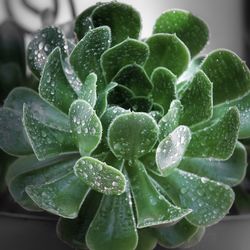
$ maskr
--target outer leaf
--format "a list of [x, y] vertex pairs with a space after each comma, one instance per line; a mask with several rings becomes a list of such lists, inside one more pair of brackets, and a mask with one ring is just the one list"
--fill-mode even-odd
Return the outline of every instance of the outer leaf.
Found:
[[26, 134], [23, 128], [21, 117], [21, 114], [18, 112], [9, 108], [0, 108], [0, 146], [1, 149], [9, 154], [14, 155], [24, 155], [32, 153], [32, 149], [30, 145]]
[[86, 78], [89, 74], [93, 72], [97, 74], [98, 80], [97, 86], [99, 90], [102, 90], [106, 84], [104, 79], [102, 73], [100, 62], [101, 55], [110, 47], [111, 39], [111, 33], [109, 27], [103, 26], [104, 27], [99, 27], [92, 30], [87, 33], [77, 45], [72, 52], [69, 59], [72, 66], [77, 75], [82, 82], [84, 82]]
[[165, 113], [168, 111], [170, 104], [174, 98], [175, 100], [176, 98], [176, 89], [175, 85], [176, 81], [176, 77], [172, 72], [167, 69], [163, 67], [157, 67], [153, 72], [151, 76], [152, 81], [153, 85], [152, 97], [154, 101], [155, 102], [161, 105], [164, 109]]
[[90, 104], [83, 100], [76, 100], [71, 106], [69, 112], [70, 122], [72, 131], [72, 135], [75, 140], [78, 147], [81, 155], [83, 156], [92, 152], [98, 145], [101, 139], [102, 133], [102, 126], [100, 121]]
[[172, 224], [176, 222], [191, 212], [191, 210], [187, 209], [182, 209], [173, 205], [164, 198], [157, 190], [153, 185], [150, 180], [148, 176], [142, 163], [138, 161], [133, 162], [133, 166], [125, 166], [128, 173], [131, 187], [136, 208], [137, 218], [137, 227], [140, 228], [164, 224]]
[[170, 105], [170, 107], [167, 114], [163, 117], [161, 119], [158, 124], [159, 126], [159, 140], [161, 141], [169, 135], [179, 124], [180, 118], [183, 111], [183, 107], [180, 102], [179, 100], [173, 100]]
[[89, 249], [104, 250], [132, 250], [136, 247], [138, 239], [136, 228], [135, 221], [132, 208], [132, 203], [129, 191], [127, 188], [126, 192], [119, 196], [103, 196], [100, 206], [92, 222], [91, 223], [86, 236], [87, 246], [88, 244]]
[[179, 39], [178, 39], [176, 35], [168, 34], [156, 34], [149, 38], [146, 42], [150, 49], [150, 55], [146, 63], [145, 68], [148, 75], [151, 75], [154, 69], [161, 66], [167, 68], [176, 75], [180, 76], [188, 66], [190, 58], [190, 55], [188, 50], [184, 43]]
[[202, 122], [208, 120], [212, 115], [213, 98], [212, 95], [212, 84], [206, 75], [202, 71], [198, 71], [195, 75], [182, 95], [180, 100], [184, 108], [180, 121], [180, 123], [188, 126]]
[[154, 119], [150, 116], [145, 113], [133, 113], [123, 114], [115, 118], [111, 124], [108, 131], [108, 140], [109, 146], [116, 157], [130, 160], [138, 158], [147, 153], [152, 149], [157, 139], [158, 132], [158, 128], [156, 123]]
[[179, 166], [182, 170], [193, 173], [202, 177], [206, 177], [213, 180], [232, 186], [238, 185], [243, 179], [245, 177], [247, 164], [247, 153], [244, 146], [241, 143], [237, 142], [233, 155], [229, 159], [225, 161], [220, 161], [208, 159], [196, 158], [184, 158]]
[[34, 36], [33, 40], [29, 43], [28, 48], [27, 56], [28, 60], [28, 64], [32, 72], [38, 77], [39, 77], [42, 71], [48, 55], [57, 47], [60, 47], [64, 58], [67, 54], [67, 50], [66, 52], [67, 47], [66, 45], [65, 38], [61, 30], [56, 27], [52, 26], [44, 28], [45, 29], [41, 30]]
[[162, 174], [162, 175], [166, 176], [171, 173], [173, 169], [177, 167], [180, 163], [188, 146], [191, 139], [191, 132], [189, 128], [185, 126], [179, 126], [167, 137], [163, 140], [160, 143], [157, 148], [156, 153], [156, 162], [159, 169]]
[[205, 227], [199, 227], [199, 228], [195, 234], [182, 245], [180, 246], [183, 248], [190, 248], [197, 245], [201, 240], [203, 237], [205, 233], [206, 229]]
[[213, 84], [213, 96], [214, 104], [217, 104], [237, 98], [243, 95], [250, 90], [250, 74], [249, 70], [246, 65], [237, 55], [230, 51], [226, 50], [217, 50], [208, 55], [202, 64], [201, 68], [205, 73]]
[[136, 248], [136, 250], [151, 250], [155, 248], [157, 244], [157, 240], [152, 234], [150, 229], [148, 228], [143, 228], [139, 230], [138, 231], [138, 244]]
[[75, 163], [74, 169], [75, 175], [79, 177], [82, 181], [88, 185], [93, 189], [106, 195], [118, 195], [122, 194], [125, 190], [125, 178], [122, 173], [118, 170], [110, 166], [105, 163], [91, 157], [82, 157]]
[[192, 139], [189, 145], [186, 155], [188, 156], [205, 158], [209, 158], [209, 157], [217, 159], [225, 160], [229, 158], [232, 154], [235, 146], [238, 135], [239, 127], [239, 113], [236, 107], [229, 109], [222, 118], [222, 119], [218, 121], [209, 127], [196, 131], [192, 135]]
[[138, 39], [141, 28], [141, 21], [140, 14], [136, 10], [132, 8], [132, 6], [117, 2], [111, 2], [104, 4], [100, 5], [96, 8], [94, 10], [92, 14], [92, 22], [95, 27], [106, 25], [110, 27], [112, 32], [112, 45], [118, 44], [124, 40], [128, 37]]
[[52, 51], [48, 58], [43, 70], [39, 86], [39, 92], [40, 96], [59, 109], [66, 113], [68, 113], [69, 108], [72, 102], [78, 97], [70, 85], [64, 72], [61, 55], [60, 48], [56, 48], [56, 49]]
[[26, 191], [32, 200], [41, 208], [56, 215], [60, 216], [64, 218], [72, 218], [70, 219], [76, 218], [83, 202], [85, 199], [90, 189], [80, 180], [74, 175], [73, 170], [66, 175], [51, 182], [46, 183], [42, 185], [31, 185], [26, 187]]
[[216, 182], [210, 180], [206, 178], [197, 176], [178, 169], [175, 169], [172, 174], [165, 178], [157, 176], [155, 178], [175, 204], [182, 207], [192, 209], [192, 213], [186, 216], [187, 220], [194, 225], [199, 226], [209, 226], [216, 223], [222, 219], [228, 212], [234, 200], [234, 194], [232, 190], [229, 186]]
[[208, 40], [209, 33], [207, 25], [200, 19], [188, 12], [181, 10], [171, 10], [164, 13], [158, 18], [154, 27], [154, 33], [167, 33], [176, 34], [186, 45], [190, 50], [192, 57], [199, 53], [206, 44]]
[[111, 81], [113, 78], [119, 71], [121, 69], [125, 66], [131, 64], [136, 64], [141, 65], [143, 66], [147, 59], [149, 54], [149, 49], [147, 45], [143, 42], [134, 39], [128, 38], [126, 40], [109, 49], [102, 55], [101, 62], [105, 77], [107, 82]]

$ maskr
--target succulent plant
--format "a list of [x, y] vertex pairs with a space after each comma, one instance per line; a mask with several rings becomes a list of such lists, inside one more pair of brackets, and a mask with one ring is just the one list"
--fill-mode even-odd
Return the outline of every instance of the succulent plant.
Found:
[[204, 57], [197, 55], [208, 42], [208, 28], [204, 22], [190, 13], [182, 10], [170, 10], [162, 14], [156, 21], [152, 36], [144, 40], [140, 40], [141, 19], [139, 13], [130, 6], [116, 2], [97, 4], [84, 11], [75, 22], [76, 41], [69, 41], [57, 27], [48, 27], [38, 32], [28, 46], [27, 58], [30, 69], [40, 80], [38, 93], [27, 88], [17, 88], [10, 93], [0, 111], [0, 146], [4, 151], [19, 157], [9, 168], [6, 179], [13, 198], [24, 208], [31, 211], [45, 210], [60, 217], [57, 228], [59, 237], [76, 249], [109, 250], [153, 249], [157, 242], [165, 247], [189, 246], [196, 243], [205, 232], [205, 228], [218, 222], [227, 214], [234, 200], [234, 194], [231, 187], [240, 183], [246, 172], [246, 150], [237, 138], [250, 138], [249, 109], [250, 72], [244, 62], [235, 53], [222, 49], [214, 51]]

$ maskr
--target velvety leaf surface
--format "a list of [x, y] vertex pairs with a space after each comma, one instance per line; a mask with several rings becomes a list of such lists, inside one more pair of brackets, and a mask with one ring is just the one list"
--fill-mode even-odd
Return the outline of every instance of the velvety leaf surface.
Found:
[[213, 101], [212, 88], [212, 84], [206, 75], [202, 71], [198, 71], [195, 75], [182, 95], [180, 100], [183, 107], [183, 112], [180, 121], [180, 123], [188, 126], [202, 122], [208, 120], [212, 115], [213, 109], [212, 111]]
[[150, 76], [154, 69], [161, 66], [165, 67], [175, 74], [176, 76], [180, 76], [188, 66], [190, 58], [190, 55], [188, 50], [184, 43], [179, 39], [178, 39], [176, 35], [168, 34], [155, 34], [145, 41], [148, 45], [150, 50], [150, 55], [146, 63], [145, 68], [146, 71]]
[[179, 207], [173, 205], [161, 195], [153, 185], [150, 180], [148, 176], [142, 163], [138, 161], [135, 161], [132, 166], [126, 166], [131, 186], [136, 209], [137, 217], [137, 227], [140, 228], [164, 224], [171, 224], [176, 222], [191, 212], [191, 210], [187, 209], [182, 209]]
[[182, 106], [180, 101], [178, 100], [173, 100], [170, 105], [170, 107], [166, 115], [161, 118], [158, 124], [159, 126], [159, 140], [161, 141], [165, 138], [179, 125], [179, 121], [182, 113], [183, 111], [183, 106]]
[[215, 105], [227, 101], [238, 98], [243, 95], [250, 90], [250, 74], [249, 70], [246, 65], [237, 55], [230, 51], [226, 50], [216, 50], [208, 55], [202, 64], [201, 68], [205, 73], [213, 84], [213, 100]]
[[132, 208], [132, 203], [130, 195], [129, 189], [127, 188], [126, 192], [118, 196], [103, 196], [100, 206], [92, 222], [91, 223], [86, 236], [87, 246], [88, 244], [89, 249], [102, 250], [132, 250], [136, 247], [138, 239], [135, 221]]
[[175, 85], [176, 81], [176, 77], [172, 72], [167, 69], [163, 67], [157, 67], [153, 72], [151, 76], [152, 81], [153, 85], [152, 97], [154, 101], [155, 102], [161, 105], [164, 109], [165, 113], [168, 111], [171, 101], [176, 98], [176, 90]]
[[168, 195], [175, 204], [184, 208], [192, 209], [192, 213], [186, 216], [187, 220], [194, 225], [199, 226], [208, 226], [216, 223], [224, 217], [228, 212], [234, 200], [234, 193], [230, 187], [221, 183], [216, 182], [208, 179], [204, 177], [200, 177], [196, 175], [178, 169], [174, 169], [172, 174], [166, 177], [155, 176], [154, 177], [167, 193]]
[[193, 132], [191, 141], [187, 150], [186, 156], [195, 157], [208, 158], [212, 158], [224, 160], [228, 159], [232, 155], [236, 142], [238, 136], [239, 126], [239, 111], [234, 107], [228, 110], [221, 119], [209, 127]]
[[157, 139], [158, 131], [158, 127], [155, 121], [152, 117], [145, 113], [133, 113], [123, 114], [115, 118], [111, 124], [108, 131], [108, 140], [109, 146], [113, 153], [119, 158], [129, 159], [127, 160], [138, 158], [150, 151], [154, 145]]
[[171, 171], [179, 165], [183, 157], [191, 139], [191, 132], [189, 128], [185, 126], [178, 126], [174, 131], [170, 133], [168, 137], [161, 141], [158, 146], [156, 152], [156, 163], [162, 175], [166, 176], [171, 173]]
[[27, 55], [27, 60], [29, 67], [34, 74], [38, 77], [40, 77], [40, 75], [46, 62], [48, 55], [57, 47], [61, 48], [63, 56], [64, 58], [67, 54], [67, 48], [65, 40], [65, 38], [62, 32], [59, 28], [52, 26], [43, 29], [37, 32], [34, 37], [31, 41], [28, 46]]
[[207, 25], [200, 19], [189, 12], [181, 10], [169, 10], [162, 14], [157, 20], [154, 27], [154, 33], [165, 33], [176, 34], [186, 45], [189, 49], [192, 56], [194, 56], [199, 53], [206, 44], [208, 40], [209, 36], [209, 31]]
[[95, 8], [91, 16], [93, 24], [96, 27], [106, 25], [111, 28], [112, 36], [112, 45], [118, 44], [124, 40], [128, 37], [138, 39], [141, 28], [141, 21], [140, 14], [131, 6], [123, 3], [115, 2], [110, 2], [108, 3], [102, 4]]
[[34, 152], [39, 160], [43, 160], [56, 155], [68, 152], [76, 151], [76, 146], [74, 145], [74, 141], [69, 131], [60, 129], [55, 126], [49, 126], [52, 124], [47, 124], [42, 121], [34, 115], [34, 111], [31, 107], [24, 105], [23, 122], [24, 127], [29, 139], [29, 140]]
[[230, 186], [234, 186], [239, 184], [245, 176], [246, 172], [247, 162], [247, 155], [245, 147], [241, 143], [237, 142], [236, 146], [232, 155], [229, 159], [225, 161], [221, 161], [209, 159], [199, 158], [190, 158], [188, 157], [183, 159], [179, 166], [182, 170], [193, 173], [202, 177], [206, 177], [212, 180], [216, 181], [221, 182]]
[[100, 192], [106, 195], [120, 195], [125, 191], [125, 187], [126, 183], [125, 178], [121, 172], [113, 167], [108, 165], [104, 162], [102, 162], [94, 158], [90, 157], [81, 157], [77, 162], [74, 167], [74, 171], [77, 176], [86, 184], [96, 191]]
[[88, 186], [82, 182], [79, 178], [74, 175], [73, 170], [67, 174], [51, 182], [46, 183], [41, 185], [31, 185], [26, 187], [26, 191], [32, 200], [41, 208], [49, 212], [62, 217], [67, 218], [72, 218], [70, 219], [76, 218], [83, 202], [87, 195], [89, 191]]
[[39, 92], [40, 96], [44, 98], [48, 102], [64, 112], [67, 113], [72, 102], [78, 97], [70, 85], [65, 75], [62, 63], [61, 53], [59, 48], [55, 48], [48, 57], [47, 62], [44, 67], [40, 81], [39, 88]]
[[105, 76], [107, 82], [111, 81], [115, 76], [124, 66], [132, 64], [144, 65], [148, 57], [149, 53], [149, 49], [146, 43], [134, 39], [128, 38], [127, 39], [113, 47], [107, 50], [102, 56], [101, 60], [102, 66]]
[[151, 250], [155, 248], [157, 244], [157, 240], [152, 234], [150, 229], [146, 228], [143, 228], [138, 230], [138, 243], [136, 249], [137, 250]]
[[75, 142], [79, 148], [80, 154], [83, 156], [87, 154], [92, 152], [98, 145], [101, 139], [102, 133], [102, 127], [101, 123], [94, 110], [90, 105], [90, 104], [83, 100], [77, 100], [73, 102], [70, 108], [69, 113], [72, 135], [75, 140]]
[[106, 84], [104, 79], [102, 73], [100, 62], [101, 55], [110, 47], [111, 41], [111, 35], [109, 27], [103, 26], [104, 27], [99, 27], [89, 31], [76, 46], [72, 52], [69, 59], [72, 66], [77, 75], [82, 82], [84, 82], [86, 78], [90, 73], [95, 72], [98, 78], [97, 88], [101, 90], [101, 89], [105, 88]]

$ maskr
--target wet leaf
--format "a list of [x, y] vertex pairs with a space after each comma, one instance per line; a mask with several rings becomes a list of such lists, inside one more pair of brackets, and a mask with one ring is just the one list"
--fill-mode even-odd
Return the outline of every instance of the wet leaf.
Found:
[[86, 184], [96, 191], [97, 191], [106, 195], [118, 195], [122, 194], [125, 190], [125, 179], [122, 173], [118, 170], [111, 166], [107, 165], [107, 164], [96, 159], [91, 157], [81, 157], [76, 163], [74, 167], [74, 171], [77, 177], [78, 177]]
[[132, 64], [137, 64], [143, 66], [145, 63], [148, 57], [149, 53], [149, 49], [146, 43], [134, 39], [128, 38], [127, 39], [120, 43], [109, 49], [102, 55], [101, 62], [105, 77], [107, 82], [111, 81], [115, 76], [124, 66]]
[[200, 19], [189, 12], [181, 10], [170, 10], [163, 13], [157, 20], [154, 27], [154, 33], [165, 33], [176, 34], [186, 45], [189, 49], [192, 57], [199, 53], [208, 41], [209, 35], [209, 31], [207, 25]]
[[154, 69], [161, 66], [165, 67], [175, 74], [176, 76], [180, 76], [188, 66], [190, 58], [190, 55], [188, 50], [184, 43], [179, 39], [178, 39], [176, 35], [168, 34], [155, 34], [145, 41], [148, 45], [150, 50], [150, 55], [146, 63], [145, 68], [146, 71], [150, 76]]
[[134, 94], [130, 89], [123, 85], [118, 85], [111, 91], [110, 92], [108, 96], [108, 102], [109, 104], [125, 106], [123, 105], [132, 98], [134, 97]]
[[134, 159], [138, 158], [147, 153], [151, 150], [156, 142], [158, 133], [158, 127], [156, 123], [152, 117], [145, 113], [133, 113], [123, 114], [115, 118], [111, 124], [108, 131], [108, 140], [109, 146], [113, 153], [119, 158], [129, 159]]
[[201, 66], [201, 68], [205, 73], [213, 84], [213, 100], [215, 105], [227, 101], [238, 98], [250, 91], [250, 74], [249, 70], [246, 65], [237, 55], [230, 51], [226, 50], [216, 50], [208, 55], [205, 59]]
[[168, 137], [161, 141], [157, 148], [156, 153], [156, 162], [159, 169], [162, 175], [166, 176], [172, 172], [174, 168], [176, 168], [180, 163], [183, 157], [191, 139], [191, 132], [189, 128], [185, 126], [178, 126], [174, 131], [170, 133]]

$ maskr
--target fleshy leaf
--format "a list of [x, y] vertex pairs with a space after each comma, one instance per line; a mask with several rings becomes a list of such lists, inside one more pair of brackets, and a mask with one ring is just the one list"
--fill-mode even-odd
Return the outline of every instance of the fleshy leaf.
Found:
[[17, 111], [7, 108], [3, 107], [5, 108], [0, 108], [0, 147], [1, 149], [9, 154], [14, 155], [26, 155], [32, 153], [32, 149], [29, 142], [26, 134], [23, 128], [22, 122], [22, 118], [21, 114]]
[[157, 20], [154, 27], [154, 33], [165, 33], [176, 34], [186, 45], [189, 49], [191, 53], [192, 57], [199, 53], [206, 44], [209, 37], [209, 33], [207, 25], [200, 19], [189, 12], [181, 10], [171, 10], [162, 14]]
[[229, 109], [221, 119], [209, 127], [196, 131], [192, 133], [192, 138], [186, 153], [186, 156], [192, 157], [211, 158], [219, 159], [224, 160], [228, 159], [232, 154], [238, 137], [239, 125], [239, 114], [238, 109], [234, 107]]
[[64, 131], [59, 128], [50, 124], [43, 123], [36, 115], [34, 110], [30, 106], [24, 105], [23, 118], [23, 124], [34, 152], [39, 160], [43, 160], [59, 154], [76, 151], [76, 147], [75, 147], [73, 139], [69, 131], [68, 132], [66, 127]]
[[110, 82], [115, 76], [124, 66], [132, 64], [137, 64], [143, 66], [145, 63], [148, 57], [149, 53], [149, 49], [146, 43], [134, 39], [128, 38], [127, 39], [113, 47], [109, 49], [102, 55], [101, 62], [105, 77], [107, 82]]
[[177, 167], [180, 163], [183, 157], [191, 139], [191, 132], [189, 128], [185, 126], [178, 126], [174, 131], [170, 133], [168, 137], [161, 141], [157, 148], [156, 153], [156, 162], [159, 169], [162, 174], [162, 175], [166, 176], [171, 173], [173, 169]]
[[136, 248], [136, 250], [150, 250], [155, 249], [155, 248], [157, 244], [157, 240], [152, 234], [151, 230], [148, 228], [143, 228], [138, 230], [138, 244]]
[[165, 67], [175, 74], [176, 76], [180, 76], [188, 66], [190, 58], [190, 55], [188, 50], [184, 43], [175, 35], [169, 34], [156, 34], [149, 38], [146, 42], [148, 44], [150, 51], [150, 55], [146, 63], [145, 68], [146, 71], [150, 76], [154, 69], [161, 66]]
[[216, 181], [221, 182], [230, 186], [234, 186], [239, 184], [242, 180], [246, 174], [247, 160], [247, 153], [245, 147], [241, 143], [237, 142], [237, 143], [232, 156], [228, 160], [224, 161], [213, 160], [209, 159], [195, 158], [184, 158], [179, 166], [179, 168], [202, 177], [206, 177], [212, 180]]
[[99, 27], [89, 31], [76, 46], [72, 52], [69, 59], [72, 66], [77, 75], [82, 82], [84, 82], [86, 78], [90, 73], [94, 72], [97, 76], [98, 80], [97, 85], [98, 90], [101, 90], [105, 88], [106, 84], [104, 79], [102, 73], [100, 62], [101, 55], [110, 47], [111, 39], [111, 35], [109, 27], [103, 26], [104, 27]]
[[195, 234], [190, 238], [183, 244], [182, 243], [181, 248], [190, 248], [196, 246], [202, 239], [206, 231], [206, 227], [199, 227]]
[[74, 175], [73, 170], [66, 175], [55, 180], [41, 185], [31, 185], [26, 187], [26, 191], [32, 200], [41, 208], [49, 212], [64, 218], [72, 218], [70, 219], [76, 218], [83, 202], [88, 194], [89, 190], [88, 186], [86, 185]]
[[154, 101], [155, 102], [161, 105], [164, 109], [165, 113], [168, 111], [170, 104], [174, 98], [175, 100], [176, 98], [176, 90], [175, 85], [176, 81], [176, 77], [172, 72], [167, 69], [163, 67], [157, 67], [153, 72], [151, 76], [152, 81], [153, 85], [152, 97]]
[[139, 97], [133, 97], [124, 104], [126, 105], [124, 105], [126, 109], [130, 109], [131, 111], [140, 112], [148, 112], [152, 109], [153, 103], [149, 98], [143, 96], [141, 97], [137, 96]]
[[118, 85], [111, 91], [110, 92], [108, 96], [108, 103], [111, 104], [116, 105], [120, 105], [122, 106], [132, 98], [134, 97], [134, 94], [130, 89], [123, 85]]
[[172, 174], [166, 177], [154, 176], [157, 181], [167, 193], [168, 195], [175, 204], [184, 208], [192, 209], [192, 213], [186, 216], [186, 219], [191, 223], [196, 226], [209, 226], [216, 223], [222, 219], [228, 212], [234, 200], [234, 193], [230, 187], [221, 183], [216, 182], [208, 179], [204, 177], [200, 177], [196, 175], [177, 169], [174, 169]]
[[86, 241], [89, 249], [102, 250], [132, 250], [136, 247], [138, 239], [134, 216], [133, 214], [132, 205], [129, 189], [127, 189], [124, 193], [118, 196], [103, 196], [100, 206], [92, 222], [91, 223], [86, 236]]
[[40, 96], [59, 109], [66, 113], [68, 113], [69, 108], [72, 102], [78, 97], [70, 85], [65, 75], [62, 63], [60, 48], [56, 48], [56, 49], [52, 51], [48, 58], [43, 70], [39, 86], [39, 92]]
[[119, 83], [117, 84], [123, 85], [132, 90], [135, 95], [140, 96], [148, 96], [148, 95], [151, 91], [153, 87], [151, 82], [147, 75], [142, 66], [135, 64], [130, 64], [132, 65], [127, 65], [122, 68], [117, 74], [114, 78], [113, 81]]
[[61, 48], [62, 54], [64, 58], [67, 54], [67, 50], [66, 52], [67, 47], [66, 45], [65, 38], [61, 30], [56, 27], [52, 26], [43, 29], [38, 32], [31, 41], [28, 46], [27, 54], [27, 58], [28, 64], [32, 72], [38, 77], [40, 77], [40, 75], [46, 62], [48, 55], [57, 47]]
[[187, 221], [187, 220], [183, 219], [181, 221], [169, 227], [153, 228], [150, 229], [152, 233], [157, 239], [159, 244], [167, 248], [176, 248], [180, 246], [195, 235], [199, 228], [191, 224]]
[[183, 112], [180, 120], [180, 124], [183, 124], [188, 126], [202, 122], [208, 120], [212, 115], [213, 98], [212, 93], [212, 84], [206, 75], [202, 71], [198, 71], [195, 75], [182, 95], [180, 100], [183, 107]]
[[165, 224], [172, 224], [176, 222], [191, 212], [191, 210], [187, 209], [182, 209], [179, 207], [173, 205], [162, 196], [153, 185], [148, 176], [142, 163], [138, 161], [134, 161], [132, 166], [125, 166], [128, 173], [131, 186], [136, 209], [137, 217], [137, 227], [140, 228]]
[[170, 107], [167, 114], [163, 117], [161, 119], [158, 124], [159, 126], [159, 140], [161, 141], [169, 135], [174, 129], [178, 127], [181, 115], [183, 111], [183, 106], [182, 106], [180, 101], [178, 100], [173, 100], [170, 105]]
[[[94, 10], [91, 17], [94, 27], [106, 25], [111, 28], [112, 36], [112, 45], [118, 44], [124, 40], [128, 37], [138, 39], [141, 28], [141, 21], [140, 14], [131, 6], [123, 3], [115, 2], [111, 2], [100, 5], [96, 8]], [[129, 18], [129, 23], [128, 21]]]
[[74, 171], [77, 176], [86, 184], [96, 191], [100, 192], [106, 195], [118, 195], [122, 194], [125, 190], [125, 178], [121, 172], [113, 167], [110, 166], [103, 162], [91, 157], [81, 157], [76, 163], [74, 167]]
[[250, 91], [250, 74], [249, 70], [246, 65], [237, 55], [230, 51], [226, 50], [216, 50], [207, 56], [202, 64], [201, 68], [205, 73], [213, 84], [213, 100], [215, 105], [227, 101], [240, 97]]
[[134, 159], [138, 158], [147, 153], [152, 149], [157, 139], [158, 133], [158, 127], [155, 121], [152, 117], [145, 113], [133, 113], [123, 114], [115, 118], [111, 124], [108, 131], [108, 140], [109, 146], [113, 153], [119, 158], [129, 159]]
[[90, 105], [90, 104], [83, 100], [77, 100], [73, 102], [70, 108], [69, 113], [72, 135], [75, 140], [76, 145], [79, 147], [80, 153], [83, 156], [92, 152], [98, 145], [101, 139], [102, 133], [102, 127], [101, 123], [94, 110]]

